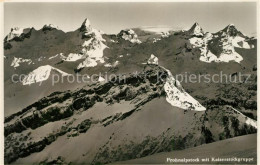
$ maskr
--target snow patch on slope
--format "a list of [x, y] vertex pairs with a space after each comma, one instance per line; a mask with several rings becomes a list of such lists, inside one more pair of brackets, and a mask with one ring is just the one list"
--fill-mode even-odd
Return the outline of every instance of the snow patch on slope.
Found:
[[58, 57], [63, 60], [65, 60], [67, 57], [64, 56], [63, 53], [59, 53], [61, 54], [57, 54], [48, 58], [50, 60], [55, 58], [59, 58]]
[[108, 63], [103, 66], [108, 67], [117, 67], [115, 66], [119, 65], [119, 61], [115, 61], [113, 64], [109, 63]]
[[166, 82], [164, 85], [164, 89], [166, 93], [166, 101], [172, 105], [173, 106], [181, 108], [187, 110], [201, 111], [205, 111], [206, 109], [205, 107], [200, 104], [200, 103], [187, 93], [182, 87], [179, 81], [175, 80], [175, 79], [170, 71], [165, 68], [161, 66], [163, 69], [167, 71], [168, 75]]
[[35, 83], [44, 81], [48, 79], [50, 75], [51, 71], [56, 71], [62, 75], [63, 76], [67, 76], [71, 75], [67, 73], [60, 70], [49, 65], [44, 65], [46, 66], [41, 66], [31, 72], [27, 75], [26, 75], [22, 81], [22, 84], [25, 85], [29, 85]]
[[93, 40], [93, 38], [90, 39], [86, 41], [84, 41], [84, 43], [82, 45], [83, 49], [84, 47], [88, 47], [91, 43]]
[[82, 46], [83, 46], [82, 52], [81, 53], [83, 54], [81, 58], [85, 57], [85, 61], [84, 61], [78, 65], [77, 69], [81, 69], [85, 67], [93, 67], [97, 65], [98, 64], [97, 61], [101, 62], [99, 63], [103, 63], [105, 62], [103, 56], [103, 52], [106, 47], [107, 49], [107, 47], [102, 41], [95, 38], [93, 38], [86, 41], [84, 42]]
[[64, 61], [76, 61], [82, 59], [83, 55], [81, 54], [74, 53], [70, 53]]
[[204, 43], [203, 39], [201, 39], [203, 38], [193, 37], [189, 39], [189, 40], [193, 47], [202, 47]]
[[101, 76], [99, 76], [98, 81], [100, 82], [104, 82], [106, 80]]
[[103, 53], [104, 49], [109, 48], [102, 42], [105, 42], [105, 40], [102, 36], [103, 32], [99, 30], [92, 28], [92, 27], [89, 20], [87, 19], [85, 19], [80, 28], [80, 30], [83, 34], [82, 36], [86, 38], [82, 45], [82, 49], [80, 53], [73, 53], [69, 54], [65, 61], [76, 61], [82, 59], [84, 59], [84, 61], [80, 63], [77, 67], [77, 69], [81, 69], [85, 67], [92, 67], [96, 66], [98, 61], [101, 63], [104, 63]]
[[217, 62], [218, 60], [217, 56], [213, 54], [210, 50], [205, 49], [205, 47], [200, 49], [201, 51], [202, 56], [200, 56], [200, 60], [204, 62], [211, 63], [213, 61]]
[[107, 67], [111, 67], [113, 66], [109, 63], [108, 63], [103, 66]]
[[257, 121], [254, 120], [246, 116], [242, 113], [234, 108], [230, 106], [227, 106], [230, 108], [241, 115], [244, 116], [246, 121], [245, 120], [246, 124], [247, 124], [256, 128], [257, 130]]
[[[204, 62], [210, 63], [213, 62], [227, 62], [234, 61], [238, 63], [240, 63], [243, 59], [243, 57], [236, 52], [234, 48], [234, 43], [235, 43], [232, 37], [227, 37], [219, 39], [221, 40], [221, 43], [222, 51], [218, 58], [215, 54], [213, 54], [208, 48], [208, 43], [213, 37], [213, 35], [209, 33], [202, 38], [197, 37], [193, 37], [189, 39], [189, 40], [193, 48], [199, 48], [201, 52], [200, 60]], [[239, 41], [241, 40], [237, 40], [235, 41]]]
[[89, 57], [87, 57], [83, 62], [78, 65], [77, 69], [81, 69], [87, 67], [95, 67], [97, 64], [96, 60], [93, 59]]
[[31, 59], [27, 59], [19, 58], [14, 57], [13, 62], [12, 60], [11, 66], [13, 66], [15, 68], [19, 67], [21, 63], [28, 63], [29, 66], [32, 62], [32, 60]]
[[116, 41], [112, 39], [109, 40], [114, 43], [116, 42]]
[[140, 29], [144, 31], [158, 33], [156, 34], [161, 34], [163, 31], [165, 33], [170, 31], [174, 29], [170, 27], [141, 27]]

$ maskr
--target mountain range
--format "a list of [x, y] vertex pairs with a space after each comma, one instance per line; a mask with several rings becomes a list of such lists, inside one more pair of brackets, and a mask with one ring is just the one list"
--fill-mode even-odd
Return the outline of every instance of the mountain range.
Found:
[[[166, 152], [194, 147], [200, 145], [257, 132], [257, 95], [257, 39], [243, 34], [232, 23], [216, 33], [204, 32], [198, 23], [194, 23], [189, 30], [173, 30], [141, 28], [124, 29], [117, 34], [107, 34], [91, 26], [90, 19], [85, 19], [79, 28], [70, 32], [64, 32], [56, 26], [51, 24], [44, 25], [42, 29], [37, 30], [33, 28], [13, 28], [4, 39], [4, 64], [5, 152], [5, 163], [110, 163], [143, 157], [161, 152]], [[248, 78], [244, 77], [242, 82], [219, 83], [209, 82], [183, 82], [176, 79], [175, 74], [190, 74], [203, 75], [208, 74], [212, 75], [221, 73], [230, 75], [234, 79], [238, 79], [239, 74], [250, 75]], [[94, 81], [84, 82], [70, 82], [66, 78], [72, 75], [95, 75]], [[64, 77], [64, 81], [53, 84], [52, 76], [57, 74]], [[124, 81], [120, 81], [119, 75], [125, 75]], [[111, 80], [106, 78], [112, 75], [118, 75]]]

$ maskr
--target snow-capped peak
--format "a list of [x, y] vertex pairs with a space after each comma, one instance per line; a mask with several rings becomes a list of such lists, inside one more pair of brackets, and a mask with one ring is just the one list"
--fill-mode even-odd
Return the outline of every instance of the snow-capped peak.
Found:
[[51, 71], [56, 71], [62, 75], [62, 76], [66, 76], [71, 75], [67, 73], [60, 70], [49, 65], [43, 65], [45, 66], [41, 66], [31, 72], [27, 75], [26, 75], [22, 81], [22, 84], [25, 85], [29, 85], [35, 83], [41, 82], [47, 80], [49, 78]]
[[194, 23], [194, 25], [188, 30], [191, 35], [198, 36], [203, 36], [204, 34], [203, 30], [202, 29], [198, 23], [196, 23], [198, 22]]
[[192, 46], [195, 47], [199, 48], [201, 52], [200, 60], [204, 62], [210, 63], [213, 62], [227, 62], [234, 61], [238, 63], [240, 63], [243, 59], [243, 57], [236, 52], [234, 48], [235, 47], [239, 47], [238, 42], [243, 42], [243, 48], [247, 48], [250, 46], [242, 40], [244, 39], [240, 37], [220, 37], [218, 41], [219, 50], [220, 48], [222, 51], [219, 56], [219, 57], [211, 52], [208, 47], [208, 44], [210, 44], [212, 40], [212, 34], [208, 33], [209, 34], [205, 34], [203, 38], [195, 37], [190, 38], [189, 40]]
[[151, 54], [151, 55], [147, 62], [149, 64], [154, 64], [158, 65], [158, 59], [155, 55]]
[[22, 34], [24, 29], [19, 27], [13, 27], [15, 28], [11, 28], [11, 30], [9, 34], [7, 36], [7, 41], [11, 40], [16, 37], [18, 37]]
[[79, 32], [83, 32], [83, 33], [82, 37], [85, 38], [94, 38], [101, 41], [106, 41], [102, 38], [102, 34], [103, 34], [105, 33], [100, 30], [98, 30], [94, 28], [93, 29], [90, 23], [89, 19], [86, 18], [82, 24], [79, 30], [81, 31]]
[[109, 63], [108, 63], [103, 66], [108, 67], [117, 67], [115, 66], [119, 65], [120, 62], [119, 61], [115, 61], [113, 64]]
[[43, 26], [43, 30], [50, 30], [55, 29], [59, 30], [59, 27], [55, 25], [51, 24], [46, 24]]
[[88, 32], [92, 31], [92, 29], [90, 21], [87, 17], [82, 24], [80, 28], [80, 31], [83, 32]]
[[168, 73], [168, 76], [164, 85], [164, 89], [166, 93], [166, 101], [172, 105], [173, 106], [181, 108], [187, 110], [201, 111], [205, 111], [207, 109], [203, 106], [196, 100], [185, 91], [182, 87], [179, 81], [174, 78], [171, 72], [167, 69], [161, 66], [159, 66], [163, 69]]
[[58, 53], [60, 54], [57, 54], [48, 58], [50, 60], [58, 57], [63, 60], [67, 59], [68, 58], [64, 56], [63, 53]]
[[94, 67], [98, 64], [97, 63], [96, 61], [98, 60], [92, 59], [94, 58], [87, 57], [83, 62], [78, 65], [77, 69], [81, 69], [87, 67]]
[[140, 44], [141, 42], [138, 38], [138, 36], [135, 32], [135, 31], [131, 29], [127, 29], [125, 30], [121, 30], [119, 34], [117, 35], [122, 38], [123, 38], [123, 39], [131, 42], [132, 43], [136, 43]]
[[[254, 48], [254, 44], [253, 46], [247, 39], [249, 39], [239, 31], [237, 29], [234, 24], [230, 24], [222, 30], [218, 32], [213, 34], [209, 33], [206, 33], [202, 36], [194, 36], [191, 38], [189, 40], [192, 46], [200, 49], [201, 53], [200, 61], [201, 59], [201, 61], [209, 63], [214, 62], [227, 62], [234, 61], [238, 63], [240, 63], [243, 59], [243, 58], [237, 51], [236, 53], [235, 47], [247, 49], [251, 49]], [[207, 45], [211, 45], [212, 44], [220, 50], [221, 50], [220, 54], [213, 54]], [[200, 29], [195, 27], [199, 26], [196, 22], [191, 29], [188, 31], [192, 32], [192, 29]]]

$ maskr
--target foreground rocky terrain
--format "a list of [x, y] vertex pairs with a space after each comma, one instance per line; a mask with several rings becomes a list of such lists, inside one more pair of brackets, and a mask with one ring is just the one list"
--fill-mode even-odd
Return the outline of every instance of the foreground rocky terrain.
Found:
[[[176, 107], [172, 107], [166, 100], [167, 94], [163, 88], [164, 80], [160, 82], [156, 82], [156, 73], [154, 70], [159, 69], [159, 72], [168, 76], [166, 71], [153, 65], [151, 68], [147, 70], [149, 77], [145, 78], [141, 75], [137, 78], [129, 76], [124, 83], [118, 82], [113, 82], [104, 83], [88, 88], [84, 88], [75, 91], [59, 92], [54, 93], [29, 106], [21, 111], [5, 119], [6, 153], [6, 162], [11, 162], [16, 160], [20, 157], [29, 156], [29, 159], [36, 159], [38, 161], [53, 161], [46, 155], [42, 155], [39, 151], [44, 150], [44, 152], [54, 154], [57, 148], [64, 148], [56, 155], [63, 157], [65, 162], [72, 161], [94, 163], [99, 162], [106, 163], [121, 160], [125, 160], [149, 155], [158, 152], [176, 150], [233, 137], [238, 135], [242, 135], [256, 132], [256, 125], [255, 121], [238, 112], [230, 106], [213, 104], [205, 111], [197, 111], [192, 109], [182, 110]], [[67, 161], [68, 154], [77, 149], [75, 156], [75, 161], [71, 155]], [[78, 148], [76, 144], [83, 144], [87, 147]], [[95, 142], [95, 137], [99, 138], [98, 142]], [[84, 156], [86, 154], [94, 157]], [[23, 158], [19, 161], [23, 162]]]
[[[208, 144], [205, 144], [200, 146], [179, 151], [165, 152], [160, 153], [149, 156], [143, 158], [126, 161], [114, 163], [115, 164], [158, 164], [171, 163], [168, 161], [167, 163], [167, 157], [172, 159], [176, 158], [182, 160], [185, 158], [189, 158], [195, 160], [199, 157], [199, 164], [229, 164], [233, 163], [238, 164], [257, 164], [256, 150], [257, 146], [255, 144], [257, 140], [257, 134], [252, 134], [250, 135], [241, 136], [225, 140]], [[208, 162], [204, 162], [201, 160], [206, 158], [210, 158]], [[198, 164], [198, 162], [189, 162], [189, 164]], [[243, 160], [240, 158], [248, 158], [247, 160]], [[217, 158], [226, 159], [221, 161]], [[233, 158], [233, 161], [227, 159]], [[234, 158], [238, 158], [236, 160]]]

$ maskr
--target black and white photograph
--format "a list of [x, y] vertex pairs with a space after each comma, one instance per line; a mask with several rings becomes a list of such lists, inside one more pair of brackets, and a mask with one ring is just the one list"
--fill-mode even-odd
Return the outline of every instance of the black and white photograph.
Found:
[[59, 1], [39, 1], [7, 1], [1, 2], [3, 6], [2, 53], [2, 86], [3, 104], [2, 108], [3, 128], [3, 164], [34, 164], [81, 164], [93, 165], [110, 164], [257, 164], [257, 33], [259, 1], [184, 1], [150, 1]]

